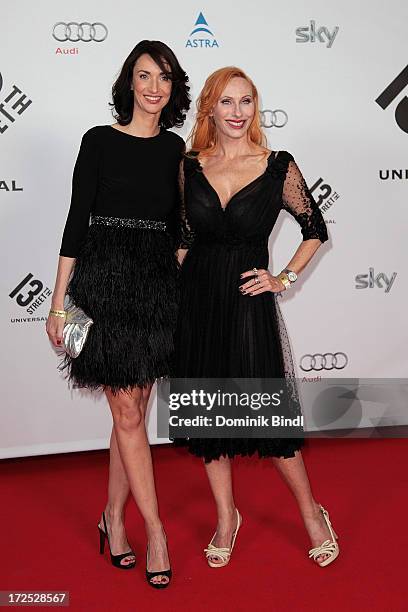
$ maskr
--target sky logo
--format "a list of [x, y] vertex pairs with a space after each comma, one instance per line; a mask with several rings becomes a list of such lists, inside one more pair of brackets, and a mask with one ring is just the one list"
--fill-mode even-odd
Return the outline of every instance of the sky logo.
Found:
[[323, 26], [317, 28], [314, 20], [310, 20], [310, 26], [300, 27], [296, 28], [296, 36], [297, 34], [296, 42], [299, 43], [313, 42], [326, 43], [326, 48], [331, 48], [333, 44], [339, 30], [338, 26], [334, 27], [331, 33], [328, 28]]
[[193, 31], [190, 34], [185, 46], [192, 48], [206, 48], [219, 47], [218, 43], [210, 29], [208, 28], [208, 24], [202, 12], [200, 12], [198, 17], [194, 25]]

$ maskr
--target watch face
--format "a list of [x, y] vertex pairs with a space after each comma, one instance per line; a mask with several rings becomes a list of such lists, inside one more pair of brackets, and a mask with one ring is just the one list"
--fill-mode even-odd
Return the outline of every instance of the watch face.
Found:
[[297, 277], [296, 273], [292, 271], [288, 271], [287, 275], [289, 279], [291, 282], [295, 282], [297, 278]]
[[280, 278], [281, 282], [284, 284], [285, 288], [288, 288], [290, 286], [290, 282], [286, 273], [282, 273], [277, 277]]

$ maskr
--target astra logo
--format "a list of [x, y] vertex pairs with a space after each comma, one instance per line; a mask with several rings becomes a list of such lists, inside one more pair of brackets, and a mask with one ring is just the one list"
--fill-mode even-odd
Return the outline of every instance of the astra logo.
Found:
[[391, 278], [388, 278], [385, 273], [379, 273], [374, 277], [374, 268], [370, 267], [368, 274], [362, 274], [356, 275], [355, 279], [356, 283], [356, 289], [361, 289], [377, 287], [382, 289], [385, 288], [385, 293], [389, 292], [394, 281], [396, 277], [397, 273], [393, 271]]
[[408, 169], [388, 169], [384, 170], [379, 170], [379, 176], [381, 180], [385, 180], [392, 179], [390, 180], [401, 179], [408, 179]]
[[[388, 107], [408, 84], [408, 64], [402, 71], [386, 88], [375, 101], [384, 110]], [[405, 132], [408, 133], [408, 96], [404, 96], [399, 102], [395, 110], [395, 117], [397, 125]]]
[[210, 29], [208, 28], [208, 24], [202, 12], [200, 12], [193, 29], [186, 43], [185, 47], [198, 48], [206, 48], [219, 47], [218, 43]]
[[339, 30], [338, 26], [334, 27], [333, 31], [331, 33], [327, 27], [320, 27], [316, 29], [315, 21], [310, 19], [310, 26], [300, 27], [296, 28], [296, 36], [297, 34], [296, 42], [301, 43], [312, 42], [312, 43], [317, 41], [321, 43], [326, 43], [326, 47], [329, 48], [333, 45], [335, 37], [336, 37]]

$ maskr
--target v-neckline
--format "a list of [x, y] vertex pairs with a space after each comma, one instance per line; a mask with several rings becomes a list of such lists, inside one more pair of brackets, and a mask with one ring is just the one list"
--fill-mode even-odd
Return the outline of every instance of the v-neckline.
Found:
[[226, 212], [229, 207], [230, 203], [239, 195], [245, 190], [250, 187], [258, 181], [265, 176], [269, 166], [270, 160], [276, 152], [271, 151], [267, 157], [266, 162], [266, 166], [263, 172], [252, 180], [246, 184], [233, 194], [223, 207], [220, 197], [218, 193], [209, 180], [205, 174], [204, 169], [197, 155], [196, 160], [199, 166], [202, 175], [205, 181], [212, 191], [216, 197], [220, 208], [222, 212]]

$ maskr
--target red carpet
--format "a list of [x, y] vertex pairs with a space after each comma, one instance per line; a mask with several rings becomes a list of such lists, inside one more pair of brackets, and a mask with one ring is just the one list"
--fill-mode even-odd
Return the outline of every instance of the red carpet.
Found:
[[162, 515], [169, 540], [174, 578], [168, 590], [155, 591], [145, 583], [145, 541], [141, 520], [133, 501], [127, 506], [127, 532], [138, 558], [137, 568], [127, 572], [113, 568], [106, 557], [98, 555], [97, 521], [105, 502], [108, 456], [106, 451], [2, 460], [1, 555], [0, 590], [70, 590], [71, 610], [84, 612], [179, 610], [219, 612], [254, 611], [299, 612], [313, 610], [401, 612], [407, 610], [407, 528], [405, 523], [408, 485], [407, 440], [314, 440], [309, 442], [304, 454], [316, 499], [329, 510], [334, 527], [339, 535], [340, 556], [330, 567], [318, 568], [307, 557], [309, 542], [294, 500], [270, 462], [256, 459], [236, 459], [234, 472], [237, 505], [244, 517], [230, 566], [212, 571], [206, 564], [202, 551], [214, 532], [215, 512], [201, 461], [169, 446], [153, 447], [157, 485]]

